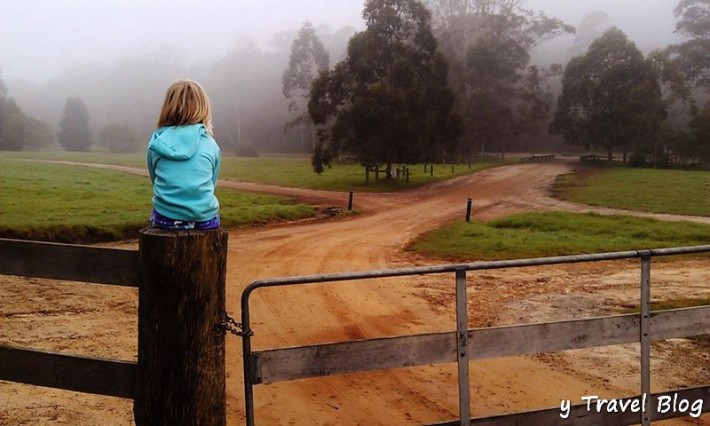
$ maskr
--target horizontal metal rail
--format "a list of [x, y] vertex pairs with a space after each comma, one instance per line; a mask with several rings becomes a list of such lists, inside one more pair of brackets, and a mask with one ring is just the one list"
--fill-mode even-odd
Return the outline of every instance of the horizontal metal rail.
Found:
[[[456, 333], [442, 333], [429, 335], [407, 336], [295, 348], [266, 350], [254, 353], [251, 348], [252, 334], [249, 303], [252, 292], [261, 288], [365, 280], [394, 277], [455, 273], [458, 288], [465, 280], [467, 271], [490, 270], [631, 259], [642, 259], [642, 287], [649, 286], [650, 262], [651, 257], [710, 253], [710, 245], [668, 248], [511, 260], [353, 272], [280, 278], [256, 281], [245, 287], [241, 297], [246, 425], [254, 426], [253, 384], [266, 382], [396, 367], [455, 361], [463, 340], [473, 359], [485, 357], [476, 344], [478, 332], [481, 337], [500, 333], [494, 330], [469, 330], [467, 336]], [[522, 346], [515, 348], [501, 348], [498, 352], [486, 355], [495, 357], [521, 353], [552, 351], [582, 347], [590, 347], [627, 342], [639, 336], [638, 327], [642, 328], [644, 347], [649, 341], [688, 334], [690, 327], [699, 325], [701, 330], [709, 328], [704, 316], [708, 308], [697, 310], [687, 309], [654, 313], [653, 322], [650, 314], [615, 317], [568, 322], [575, 328], [583, 322], [592, 328], [581, 333], [585, 336], [607, 323], [622, 320], [628, 322], [629, 332], [621, 338], [613, 333], [584, 342], [572, 334], [570, 342], [554, 342], [543, 339], [547, 344], [533, 342], [531, 347], [523, 338]], [[517, 333], [540, 329], [565, 327], [565, 322], [534, 325], [515, 326], [499, 330], [505, 333]], [[459, 375], [460, 414], [467, 413], [467, 408], [460, 405], [468, 401], [468, 393], [460, 390], [468, 385], [468, 376]], [[675, 329], [664, 330], [658, 323], [665, 315], [671, 318], [677, 314], [679, 322], [690, 322], [691, 324], [674, 324]], [[401, 355], [403, 344], [420, 348], [429, 347], [433, 342], [438, 352], [424, 351]], [[302, 371], [297, 367], [299, 359], [318, 359], [319, 368], [313, 369], [311, 364]], [[356, 364], [339, 363], [336, 359], [359, 352], [362, 357]], [[369, 352], [374, 348], [381, 353], [390, 353], [392, 357], [380, 357], [377, 363]], [[466, 314], [465, 310], [457, 314], [457, 322], [462, 323]], [[458, 363], [468, 362], [470, 356], [458, 357]], [[460, 424], [469, 424], [470, 418], [461, 416]], [[648, 335], [648, 327], [656, 323], [653, 335]], [[455, 349], [459, 339], [459, 350]]]
[[445, 273], [454, 273], [458, 270], [473, 271], [528, 267], [613, 260], [633, 259], [648, 255], [652, 257], [658, 256], [683, 255], [710, 253], [710, 245], [703, 245], [699, 246], [628, 251], [536, 258], [512, 260], [495, 261], [420, 267], [374, 270], [358, 272], [300, 276], [270, 279], [254, 281], [246, 287], [242, 294], [242, 309], [254, 290], [260, 288], [319, 283], [369, 279]]

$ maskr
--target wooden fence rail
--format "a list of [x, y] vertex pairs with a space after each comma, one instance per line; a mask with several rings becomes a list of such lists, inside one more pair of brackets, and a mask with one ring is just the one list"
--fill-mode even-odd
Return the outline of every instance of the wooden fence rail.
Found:
[[225, 330], [220, 327], [226, 320], [225, 292], [227, 233], [222, 231], [164, 231], [148, 228], [140, 232], [139, 251], [5, 239], [0, 239], [0, 274], [132, 287], [138, 287], [139, 310], [138, 327], [138, 362], [96, 358], [0, 345], [0, 380], [102, 395], [133, 399], [135, 420], [138, 426], [161, 424], [194, 424], [224, 426], [226, 422], [226, 403], [224, 345]]
[[138, 277], [138, 250], [124, 250], [100, 247], [5, 239], [0, 239], [0, 275], [11, 275], [62, 280], [133, 287], [138, 287], [139, 282]]
[[[456, 332], [436, 333], [354, 341], [253, 352], [253, 383], [267, 383], [353, 372], [448, 363], [457, 361]], [[576, 320], [476, 329], [468, 330], [468, 352], [470, 360], [502, 357], [596, 347], [639, 342], [639, 314], [625, 315]], [[653, 312], [651, 319], [652, 342], [671, 338], [710, 334], [710, 306], [691, 308]]]
[[0, 346], [0, 380], [81, 392], [131, 399], [133, 398], [136, 381], [136, 362], [74, 356], [46, 351], [32, 350], [7, 346]]
[[[0, 239], [0, 275], [9, 275], [112, 285], [138, 287], [138, 250], [124, 250], [87, 246], [7, 239]], [[136, 362], [102, 359], [0, 345], [0, 380], [81, 392], [125, 398], [133, 398], [136, 379]]]

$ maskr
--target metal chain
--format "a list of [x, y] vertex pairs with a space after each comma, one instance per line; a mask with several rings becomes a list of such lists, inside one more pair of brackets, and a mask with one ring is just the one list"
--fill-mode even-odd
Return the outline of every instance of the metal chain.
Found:
[[225, 320], [218, 325], [225, 333], [227, 332], [232, 334], [236, 336], [253, 336], [253, 330], [244, 331], [242, 324], [237, 322], [231, 317], [225, 313]]

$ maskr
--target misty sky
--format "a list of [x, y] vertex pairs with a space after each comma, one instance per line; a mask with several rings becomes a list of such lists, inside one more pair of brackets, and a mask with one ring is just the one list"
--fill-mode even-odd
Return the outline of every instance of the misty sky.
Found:
[[[317, 26], [324, 24], [335, 30], [348, 25], [361, 30], [364, 26], [361, 16], [363, 0], [51, 0], [0, 0], [0, 70], [3, 80], [22, 79], [38, 82], [46, 81], [59, 74], [67, 65], [90, 63], [108, 64], [116, 57], [168, 48], [184, 55], [187, 62], [218, 56], [226, 51], [238, 39], [248, 35], [264, 47], [274, 33], [297, 29], [307, 19]], [[676, 40], [673, 35], [675, 19], [672, 12], [679, 0], [528, 0], [526, 8], [543, 11], [549, 16], [555, 16], [577, 26], [585, 14], [593, 10], [602, 10], [644, 50], [664, 46]]]

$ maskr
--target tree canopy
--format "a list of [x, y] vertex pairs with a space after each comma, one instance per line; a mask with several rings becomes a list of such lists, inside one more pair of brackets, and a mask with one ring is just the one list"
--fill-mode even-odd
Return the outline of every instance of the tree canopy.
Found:
[[557, 19], [524, 9], [524, 0], [434, 0], [430, 2], [436, 18], [436, 31], [444, 52], [451, 66], [451, 82], [457, 95], [456, 109], [463, 118], [464, 135], [462, 148], [470, 154], [478, 150], [483, 151], [485, 146], [505, 151], [507, 145], [521, 141], [523, 136], [541, 132], [541, 124], [549, 118], [552, 101], [551, 94], [545, 84], [546, 71], [530, 65], [530, 50], [536, 46], [562, 34], [574, 32], [574, 28]]
[[1, 78], [0, 80], [0, 150], [6, 150], [19, 151], [27, 149], [35, 149], [44, 148], [50, 145], [52, 141], [51, 129], [46, 123], [24, 114], [13, 98], [7, 97], [7, 89]]
[[77, 97], [71, 97], [67, 99], [60, 122], [60, 130], [58, 137], [60, 144], [68, 151], [88, 151], [91, 146], [91, 132], [89, 126], [88, 111], [82, 99]]
[[699, 86], [710, 89], [710, 0], [681, 0], [674, 11], [677, 18], [676, 32], [691, 38], [680, 44], [669, 46], [669, 53], [678, 67], [685, 75], [687, 80]]
[[108, 147], [109, 151], [115, 153], [129, 153], [138, 152], [142, 146], [141, 141], [133, 129], [129, 126], [116, 124], [112, 124], [103, 128], [98, 135], [98, 144]]
[[612, 28], [591, 44], [587, 53], [571, 60], [564, 71], [562, 92], [558, 100], [558, 108], [550, 130], [562, 134], [568, 143], [600, 146], [605, 148], [611, 158], [613, 148], [620, 145], [624, 146], [624, 156], [630, 142], [653, 135], [658, 129], [658, 124], [665, 116], [665, 106], [662, 100], [658, 76], [649, 62], [621, 30]]
[[[296, 99], [289, 102], [289, 111], [294, 111], [299, 114], [286, 125], [286, 129], [299, 125], [301, 133], [301, 144], [305, 145], [303, 134], [304, 125], [309, 128], [310, 135], [312, 123], [306, 110], [308, 100], [310, 96], [311, 84], [320, 71], [326, 71], [329, 67], [329, 56], [313, 27], [309, 22], [305, 22], [292, 44], [288, 68], [284, 71], [282, 79], [282, 90], [286, 99], [292, 99], [295, 95]], [[310, 143], [308, 147], [313, 148], [314, 143]]]
[[454, 97], [447, 84], [447, 61], [437, 49], [437, 42], [430, 28], [431, 14], [418, 0], [368, 0], [362, 13], [367, 25], [365, 30], [353, 36], [348, 44], [347, 57], [331, 70], [322, 72], [313, 83], [308, 109], [313, 122], [319, 125], [319, 144], [314, 151], [314, 170], [318, 172], [336, 155], [347, 154], [359, 160], [366, 168], [386, 164], [388, 177], [393, 163], [439, 158], [452, 150], [458, 133], [457, 118], [451, 113]]

